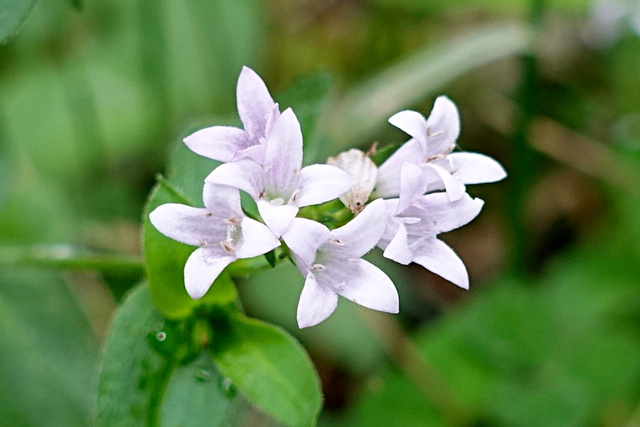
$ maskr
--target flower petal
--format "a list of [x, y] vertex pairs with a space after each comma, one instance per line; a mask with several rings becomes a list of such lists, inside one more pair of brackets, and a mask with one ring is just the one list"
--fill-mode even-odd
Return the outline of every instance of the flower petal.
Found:
[[425, 179], [425, 175], [420, 167], [414, 163], [404, 162], [401, 171], [399, 200], [395, 212], [395, 215], [405, 210], [407, 206], [413, 202], [418, 197], [423, 195], [427, 189], [427, 182]]
[[220, 220], [220, 218], [214, 216], [206, 209], [171, 203], [161, 205], [149, 214], [149, 219], [156, 229], [166, 236], [179, 242], [194, 246], [200, 246], [212, 242], [221, 240], [221, 236], [226, 232], [226, 227]]
[[339, 197], [351, 189], [353, 182], [348, 173], [335, 166], [317, 164], [305, 167], [300, 171], [298, 188], [300, 193], [295, 197], [294, 205], [302, 207], [322, 203]]
[[235, 127], [219, 126], [214, 126], [199, 130], [183, 139], [183, 141], [188, 148], [195, 153], [205, 157], [223, 162], [231, 161], [235, 157], [237, 152], [243, 150], [253, 144], [247, 137], [244, 130]]
[[458, 110], [455, 104], [449, 98], [441, 96], [436, 99], [432, 111], [426, 121], [427, 133], [427, 149], [425, 153], [427, 157], [435, 156], [448, 153], [455, 147], [456, 141], [460, 133], [460, 120]]
[[298, 177], [302, 164], [303, 148], [302, 135], [300, 125], [293, 111], [289, 108], [283, 112], [274, 125], [266, 144], [263, 166], [265, 171], [267, 191], [270, 195], [288, 200], [293, 194], [298, 185]]
[[473, 184], [493, 182], [499, 181], [505, 178], [507, 174], [503, 167], [495, 160], [488, 156], [476, 153], [466, 152], [451, 153], [448, 157], [456, 169], [454, 175], [462, 182], [466, 184]]
[[189, 257], [184, 268], [184, 276], [186, 289], [191, 298], [198, 299], [204, 296], [215, 280], [224, 269], [227, 266], [236, 259], [234, 256], [221, 256], [220, 251], [215, 248], [197, 248]]
[[236, 252], [237, 258], [249, 258], [264, 254], [272, 250], [280, 245], [280, 241], [274, 235], [267, 226], [257, 221], [247, 217], [242, 219], [241, 227], [242, 227], [243, 242], [239, 249]]
[[424, 153], [426, 150], [427, 138], [427, 121], [421, 113], [409, 110], [405, 110], [395, 114], [388, 119], [389, 123], [403, 131], [417, 140], [421, 146]]
[[261, 216], [267, 226], [275, 236], [279, 238], [283, 233], [287, 229], [298, 212], [299, 208], [295, 206], [287, 204], [282, 204], [278, 205], [265, 200], [260, 200], [256, 203]]
[[465, 185], [460, 180], [453, 176], [445, 169], [432, 163], [425, 163], [420, 165], [425, 175], [426, 180], [429, 184], [428, 190], [436, 189], [440, 189], [444, 186], [448, 196], [451, 201], [458, 200], [463, 197], [466, 192]]
[[435, 238], [425, 238], [416, 243], [412, 248], [415, 254], [413, 261], [418, 264], [458, 286], [464, 289], [468, 289], [469, 285], [469, 280], [467, 271], [462, 261], [450, 247], [440, 240]]
[[407, 231], [404, 225], [401, 224], [398, 228], [394, 236], [385, 248], [383, 255], [384, 257], [404, 265], [407, 265], [411, 263], [414, 255], [409, 246]]
[[205, 178], [205, 182], [210, 183], [230, 186], [244, 191], [251, 195], [256, 201], [265, 188], [265, 174], [263, 168], [252, 160], [246, 159], [236, 161], [223, 164], [219, 166], [215, 169]]
[[274, 102], [265, 84], [255, 71], [245, 66], [243, 67], [238, 80], [236, 93], [238, 113], [244, 126], [245, 130], [255, 142], [251, 145], [257, 143], [259, 139], [266, 136], [266, 128], [268, 119], [272, 112], [274, 106]]
[[337, 306], [338, 297], [333, 291], [317, 283], [313, 275], [310, 271], [307, 275], [304, 287], [302, 291], [298, 305], [297, 314], [297, 320], [300, 328], [304, 328], [316, 325], [323, 321], [333, 313]]
[[205, 206], [210, 212], [215, 213], [218, 217], [229, 219], [233, 216], [240, 218], [245, 217], [241, 207], [240, 196], [238, 189], [233, 187], [205, 182], [203, 189], [203, 201]]
[[468, 223], [476, 217], [480, 212], [484, 203], [481, 199], [472, 198], [466, 193], [459, 201], [451, 202], [445, 193], [428, 194], [417, 200], [417, 204], [420, 206], [424, 213], [423, 220], [415, 226], [420, 228], [421, 233], [426, 233], [437, 234], [450, 231]]
[[378, 169], [375, 189], [374, 193], [376, 197], [398, 197], [400, 190], [400, 175], [401, 167], [404, 162], [410, 162], [418, 164], [423, 161], [424, 157], [423, 151], [416, 139], [411, 139], [404, 144], [389, 157]]
[[327, 265], [325, 270], [316, 272], [315, 277], [319, 284], [328, 287], [336, 293], [358, 304], [371, 309], [392, 313], [397, 313], [399, 309], [399, 300], [397, 291], [391, 279], [380, 269], [367, 261], [360, 259], [341, 259], [339, 263], [332, 263]]
[[337, 240], [338, 244], [332, 247], [332, 250], [351, 258], [359, 258], [371, 250], [378, 242], [384, 233], [387, 223], [387, 213], [385, 203], [383, 199], [377, 199], [369, 204], [363, 211], [345, 225], [332, 231], [331, 234], [332, 238]]
[[244, 158], [248, 158], [252, 160], [261, 165], [263, 164], [266, 145], [263, 143], [258, 143], [260, 144], [253, 145], [243, 150], [237, 152], [235, 156], [232, 160], [238, 160]]
[[282, 235], [282, 238], [293, 254], [299, 268], [306, 274], [315, 260], [317, 249], [330, 239], [331, 234], [328, 228], [322, 224], [315, 221], [303, 218], [294, 218], [290, 225]]

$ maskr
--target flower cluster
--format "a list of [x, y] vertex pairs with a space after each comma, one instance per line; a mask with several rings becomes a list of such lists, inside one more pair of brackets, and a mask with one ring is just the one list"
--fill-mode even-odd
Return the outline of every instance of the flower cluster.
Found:
[[[468, 288], [468, 275], [460, 257], [436, 236], [468, 223], [480, 212], [483, 202], [466, 194], [465, 184], [497, 181], [507, 176], [502, 167], [491, 158], [475, 153], [453, 152], [460, 130], [457, 108], [447, 97], [438, 97], [428, 119], [416, 112], [404, 110], [390, 118], [389, 122], [412, 137], [378, 168], [366, 153], [355, 149], [343, 152], [326, 163], [303, 167], [303, 138], [299, 122], [291, 109], [280, 111], [260, 77], [251, 69], [244, 67], [237, 84], [237, 108], [244, 128], [216, 126], [203, 129], [185, 138], [185, 145], [197, 154], [223, 162], [205, 178], [203, 193], [204, 209], [169, 203], [158, 207], [150, 215], [151, 222], [161, 233], [175, 240], [198, 247], [187, 260], [184, 270], [186, 290], [193, 299], [202, 297], [226, 266], [238, 259], [259, 256], [281, 247], [306, 278], [296, 314], [300, 328], [316, 325], [326, 319], [336, 308], [339, 295], [365, 307], [395, 314], [399, 311], [398, 293], [386, 273], [361, 257], [376, 246], [384, 250], [383, 256], [402, 264], [417, 263], [461, 287]], [[301, 211], [303, 207], [317, 205], [321, 208], [337, 198], [341, 200], [349, 220], [320, 222]], [[240, 202], [240, 191], [248, 193], [256, 203], [261, 221], [246, 217]]]

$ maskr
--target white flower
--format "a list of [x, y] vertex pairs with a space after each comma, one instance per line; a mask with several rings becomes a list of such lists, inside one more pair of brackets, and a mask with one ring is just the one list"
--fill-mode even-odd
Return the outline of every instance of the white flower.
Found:
[[465, 185], [498, 181], [506, 177], [506, 173], [500, 164], [491, 158], [482, 154], [466, 152], [453, 152], [460, 132], [460, 122], [457, 108], [453, 102], [446, 97], [440, 96], [436, 100], [432, 111], [428, 119], [414, 111], [402, 111], [389, 118], [390, 123], [413, 137], [402, 146], [379, 167], [375, 195], [379, 197], [398, 197], [400, 190], [400, 173], [403, 162], [410, 162], [418, 165], [422, 169], [427, 191], [445, 189], [451, 201], [458, 200], [465, 195]]
[[291, 109], [286, 109], [273, 127], [265, 146], [264, 160], [262, 165], [247, 158], [221, 165], [212, 172], [204, 181], [231, 186], [245, 191], [254, 198], [261, 216], [265, 223], [277, 237], [281, 236], [296, 215], [300, 207], [322, 203], [339, 197], [351, 188], [352, 182], [347, 173], [334, 166], [328, 165], [313, 165], [302, 168], [302, 134], [298, 120]]
[[346, 225], [331, 231], [325, 226], [317, 222], [302, 218], [295, 218], [282, 236], [284, 241], [291, 251], [297, 266], [306, 279], [298, 306], [297, 319], [300, 328], [313, 326], [325, 320], [336, 308], [339, 295], [367, 308], [396, 314], [399, 309], [398, 294], [392, 282], [384, 272], [361, 257], [375, 246], [386, 227], [386, 212], [384, 201], [380, 199], [368, 205], [366, 209]]
[[185, 138], [184, 142], [189, 149], [202, 156], [223, 162], [228, 162], [245, 157], [250, 158], [261, 164], [264, 156], [264, 144], [280, 114], [278, 104], [274, 102], [265, 84], [254, 71], [244, 66], [238, 80], [236, 95], [238, 112], [245, 129], [226, 126], [214, 126], [200, 130]]
[[184, 268], [185, 289], [192, 298], [197, 299], [203, 296], [225, 267], [237, 259], [254, 257], [268, 252], [280, 245], [279, 241], [264, 224], [246, 217], [241, 208], [239, 190], [229, 187], [205, 183], [203, 193], [204, 209], [178, 204], [165, 204], [158, 207], [149, 215], [150, 222], [164, 235], [179, 242], [198, 247], [189, 257]]
[[358, 213], [363, 210], [375, 186], [377, 174], [377, 167], [367, 154], [360, 150], [356, 149], [351, 149], [336, 156], [328, 159], [327, 163], [338, 167], [348, 173], [354, 184], [352, 188], [339, 198], [348, 209], [353, 213]]
[[461, 198], [452, 202], [445, 193], [440, 192], [423, 195], [424, 183], [421, 170], [417, 165], [406, 162], [402, 168], [400, 198], [385, 200], [389, 217], [387, 227], [378, 245], [383, 249], [385, 257], [405, 265], [414, 262], [421, 265], [436, 274], [465, 289], [469, 286], [468, 273], [463, 263], [451, 248], [437, 238], [437, 234], [452, 230], [466, 224], [478, 215], [483, 205], [483, 200], [473, 199], [466, 194]]

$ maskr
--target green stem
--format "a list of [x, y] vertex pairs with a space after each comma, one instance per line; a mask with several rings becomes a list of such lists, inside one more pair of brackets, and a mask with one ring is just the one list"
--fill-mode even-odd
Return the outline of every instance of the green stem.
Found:
[[0, 245], [0, 266], [8, 266], [12, 265], [46, 267], [67, 270], [96, 270], [102, 272], [115, 272], [132, 276], [142, 277], [144, 273], [144, 261], [138, 257], [119, 254], [112, 254], [94, 253], [82, 248], [67, 244], [44, 244], [40, 245]]

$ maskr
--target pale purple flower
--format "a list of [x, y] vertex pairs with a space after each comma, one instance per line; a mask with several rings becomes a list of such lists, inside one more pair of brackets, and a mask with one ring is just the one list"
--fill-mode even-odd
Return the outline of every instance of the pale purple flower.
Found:
[[295, 218], [282, 236], [284, 241], [291, 251], [297, 267], [306, 278], [298, 306], [297, 319], [300, 328], [313, 326], [321, 322], [331, 315], [337, 306], [338, 295], [370, 309], [392, 313], [397, 313], [399, 309], [399, 301], [397, 291], [391, 280], [381, 269], [360, 258], [374, 247], [385, 230], [387, 217], [384, 201], [380, 199], [371, 203], [357, 216], [344, 226], [331, 231], [322, 224], [305, 218]]
[[456, 147], [456, 141], [460, 132], [460, 123], [458, 111], [454, 103], [446, 97], [440, 96], [436, 100], [432, 111], [428, 119], [414, 111], [402, 111], [392, 116], [388, 122], [410, 135], [413, 138], [404, 144], [378, 168], [378, 172], [375, 195], [379, 197], [398, 197], [400, 190], [400, 171], [404, 162], [410, 162], [420, 166], [427, 187], [426, 191], [445, 189], [451, 201], [458, 200], [465, 195], [465, 185], [498, 181], [506, 177], [506, 173], [500, 164], [490, 157], [478, 153], [462, 152], [452, 152]]
[[184, 142], [189, 149], [202, 156], [223, 162], [227, 162], [246, 157], [262, 164], [264, 156], [264, 144], [280, 114], [278, 104], [274, 102], [264, 82], [253, 70], [245, 66], [242, 70], [238, 80], [236, 93], [238, 113], [245, 129], [227, 126], [215, 126], [202, 129], [185, 138]]
[[313, 165], [302, 168], [303, 145], [300, 125], [292, 109], [286, 109], [273, 127], [265, 146], [264, 160], [262, 166], [248, 158], [220, 165], [204, 180], [208, 182], [232, 186], [248, 193], [254, 198], [261, 216], [265, 223], [277, 237], [281, 236], [296, 215], [300, 207], [322, 203], [337, 198], [350, 189], [352, 184], [348, 174], [335, 166], [327, 165]]
[[378, 245], [384, 252], [385, 257], [405, 265], [414, 262], [460, 287], [468, 289], [469, 284], [468, 273], [462, 261], [452, 249], [436, 237], [438, 234], [452, 230], [466, 224], [478, 215], [483, 205], [483, 200], [473, 199], [465, 193], [460, 199], [452, 202], [444, 192], [423, 195], [424, 183], [421, 168], [406, 161], [402, 168], [400, 198], [385, 200], [389, 216], [386, 229]]
[[189, 257], [184, 268], [184, 279], [187, 292], [194, 299], [200, 298], [205, 294], [224, 268], [237, 259], [253, 257], [264, 254], [279, 246], [280, 242], [265, 225], [245, 216], [241, 208], [239, 191], [235, 188], [205, 183], [203, 193], [204, 209], [174, 203], [164, 204], [156, 208], [149, 216], [151, 223], [164, 235], [179, 242], [198, 247]]

